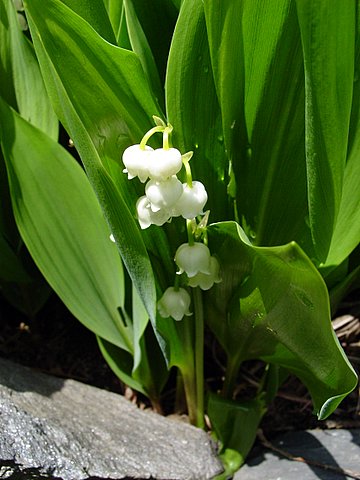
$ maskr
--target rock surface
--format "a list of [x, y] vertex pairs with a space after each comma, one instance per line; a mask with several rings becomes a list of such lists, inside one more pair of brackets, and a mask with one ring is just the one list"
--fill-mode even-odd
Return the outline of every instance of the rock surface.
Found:
[[[168, 480], [203, 480], [210, 479], [223, 470], [215, 455], [213, 446], [208, 436], [202, 431], [186, 424], [165, 418], [147, 411], [142, 411], [119, 395], [102, 390], [70, 380], [64, 380], [39, 373], [0, 358], [0, 457], [11, 468], [11, 461], [25, 470], [33, 469], [63, 480], [79, 480], [93, 478], [122, 479], [126, 478]], [[3, 461], [2, 469], [7, 468]]]
[[[261, 479], [272, 480], [345, 480], [353, 478], [360, 478], [360, 430], [313, 430], [301, 432], [293, 432], [281, 435], [273, 442], [274, 446], [296, 457], [300, 457], [325, 466], [331, 466], [331, 469], [321, 468], [312, 464], [291, 460], [270, 450], [264, 450], [262, 454], [252, 459], [234, 476], [234, 480], [257, 480]], [[348, 476], [351, 471], [354, 476]]]

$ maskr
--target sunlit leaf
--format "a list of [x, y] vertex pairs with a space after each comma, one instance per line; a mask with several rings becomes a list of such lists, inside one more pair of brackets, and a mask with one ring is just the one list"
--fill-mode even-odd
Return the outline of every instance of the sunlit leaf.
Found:
[[[4, 0], [0, 7], [3, 11], [2, 20], [0, 24], [0, 29], [4, 44], [8, 46], [8, 71], [1, 76], [2, 80], [1, 82], [0, 93], [3, 98], [9, 101], [10, 92], [14, 91], [16, 102], [12, 101], [10, 103], [14, 108], [18, 108], [19, 113], [28, 121], [42, 130], [55, 140], [58, 138], [58, 121], [49, 100], [40, 71], [33, 47], [29, 40], [24, 35], [20, 27], [15, 9], [12, 0]], [[3, 62], [7, 62], [2, 54]]]
[[124, 293], [122, 267], [116, 248], [109, 239], [109, 231], [95, 196], [82, 169], [68, 153], [44, 134], [21, 118], [1, 100], [0, 105], [1, 117], [6, 120], [0, 126], [1, 142], [7, 167], [13, 208], [18, 228], [32, 256], [49, 283], [74, 315], [91, 330], [124, 349], [132, 352], [131, 331], [123, 322], [118, 310], [122, 308], [124, 301]]
[[232, 385], [236, 378], [238, 368], [242, 361], [259, 358], [285, 368], [299, 377], [310, 391], [318, 418], [326, 418], [355, 386], [358, 379], [339, 344], [331, 325], [329, 301], [326, 287], [321, 277], [311, 262], [294, 242], [280, 247], [253, 247], [242, 242], [239, 233], [240, 228], [233, 221], [211, 225], [209, 243], [213, 251], [219, 257], [223, 270], [223, 281], [213, 287], [211, 296], [206, 297], [207, 319], [210, 327], [227, 353], [228, 359], [228, 376], [225, 380], [225, 390], [231, 391]]
[[[98, 197], [130, 275], [136, 285], [147, 308], [150, 318], [154, 321], [155, 303], [155, 290], [153, 274], [146, 248], [134, 215], [137, 196], [136, 181], [130, 183], [122, 172], [120, 156], [125, 147], [139, 142], [143, 134], [151, 127], [152, 115], [159, 114], [139, 61], [134, 53], [111, 45], [98, 36], [86, 22], [57, 0], [50, 0], [44, 13], [40, 0], [32, 0], [26, 3], [36, 49], [47, 85], [57, 113], [73, 139], [83, 161], [90, 181]], [[163, 252], [168, 248], [162, 231], [155, 229], [144, 235], [162, 262]], [[79, 75], [73, 76], [75, 70]]]
[[225, 154], [220, 112], [212, 73], [203, 5], [201, 1], [186, 0], [183, 4], [174, 33], [169, 56], [166, 84], [166, 103], [168, 120], [174, 127], [174, 143], [183, 151], [195, 151], [191, 163], [194, 179], [204, 182], [210, 198], [205, 208], [211, 210], [211, 220], [217, 220], [228, 218], [233, 213], [227, 198], [227, 190], [228, 160]]
[[355, 21], [355, 2], [351, 3], [345, 9], [342, 1], [326, 2], [319, 0], [297, 0], [296, 4], [302, 41], [305, 71], [305, 110], [306, 150], [310, 225], [315, 248], [319, 259], [324, 261], [327, 256], [335, 223], [339, 212], [346, 158], [351, 108], [354, 71]]

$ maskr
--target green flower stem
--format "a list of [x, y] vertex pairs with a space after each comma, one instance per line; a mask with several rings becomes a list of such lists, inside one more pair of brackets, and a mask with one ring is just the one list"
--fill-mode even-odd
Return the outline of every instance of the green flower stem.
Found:
[[198, 415], [197, 416], [196, 380], [194, 359], [193, 330], [193, 325], [194, 317], [188, 317], [183, 320], [184, 324], [184, 338], [183, 336], [184, 347], [186, 352], [184, 362], [183, 364], [179, 366], [183, 379], [183, 383], [188, 411], [189, 420], [192, 425], [197, 425], [197, 421]]
[[195, 317], [195, 364], [196, 386], [197, 407], [196, 416], [196, 425], [200, 428], [205, 428], [204, 411], [204, 318], [202, 297], [202, 293], [199, 287], [198, 287], [193, 290], [194, 315]]
[[179, 291], [180, 285], [180, 275], [176, 274], [175, 276], [174, 283], [174, 289], [175, 291]]
[[165, 150], [169, 150], [171, 146], [170, 138], [169, 137], [173, 129], [174, 128], [170, 125], [166, 127], [165, 128], [163, 134], [163, 149]]
[[182, 156], [182, 161], [185, 169], [186, 175], [186, 182], [188, 187], [191, 188], [192, 188], [192, 175], [191, 168], [189, 162], [193, 155], [193, 152], [191, 151], [183, 155]]
[[164, 132], [167, 127], [160, 126], [156, 126], [151, 129], [145, 134], [140, 143], [140, 149], [145, 150], [145, 149], [147, 142], [151, 137], [153, 135], [158, 132]]
[[197, 426], [197, 410], [196, 393], [195, 376], [193, 370], [192, 372], [184, 371], [183, 369], [182, 373], [184, 385], [186, 400], [188, 411], [189, 420], [191, 424]]
[[231, 399], [232, 397], [237, 377], [242, 361], [242, 356], [237, 356], [228, 359], [225, 375], [224, 386], [223, 384], [222, 395], [223, 397]]
[[186, 222], [187, 228], [188, 242], [190, 246], [194, 245], [195, 241], [194, 243], [193, 226], [193, 220], [189, 220], [189, 218]]

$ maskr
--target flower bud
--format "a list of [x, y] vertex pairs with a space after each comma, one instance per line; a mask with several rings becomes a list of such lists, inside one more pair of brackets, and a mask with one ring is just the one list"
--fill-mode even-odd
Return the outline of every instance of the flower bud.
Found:
[[202, 243], [197, 242], [192, 245], [188, 243], [182, 244], [177, 250], [175, 256], [175, 261], [179, 268], [179, 272], [176, 273], [180, 274], [186, 272], [189, 278], [193, 277], [200, 272], [206, 274], [211, 275], [210, 260], [211, 256], [208, 247]]
[[153, 149], [149, 146], [145, 146], [144, 150], [140, 148], [139, 144], [128, 147], [123, 154], [122, 160], [126, 168], [122, 171], [125, 173], [128, 173], [128, 179], [132, 179], [138, 176], [141, 182], [144, 183], [148, 179], [149, 175], [148, 169], [150, 164], [150, 156]]
[[213, 256], [211, 256], [210, 261], [210, 274], [200, 273], [197, 274], [193, 277], [189, 278], [188, 283], [190, 287], [199, 287], [203, 290], [208, 290], [212, 287], [214, 283], [221, 283], [220, 270], [220, 266], [218, 260]]
[[191, 315], [189, 310], [191, 299], [190, 295], [185, 289], [181, 288], [175, 289], [174, 287], [170, 287], [166, 289], [166, 290], [160, 300], [158, 301], [157, 306], [159, 312], [162, 317], [166, 318], [170, 316], [179, 322], [185, 315]]
[[163, 225], [170, 219], [170, 215], [168, 211], [164, 210], [158, 210], [157, 212], [153, 212], [150, 207], [150, 200], [145, 196], [143, 196], [138, 199], [136, 206], [138, 219], [141, 229], [145, 229], [149, 227], [149, 226], [153, 224], [159, 226]]
[[177, 202], [181, 195], [183, 190], [182, 185], [175, 175], [165, 180], [160, 182], [155, 180], [151, 180], [146, 184], [145, 191], [147, 197], [151, 203], [151, 208], [154, 213], [161, 209], [165, 209], [170, 210], [173, 205]]
[[180, 170], [182, 166], [182, 159], [180, 151], [174, 148], [165, 149], [161, 148], [154, 151], [151, 156], [151, 161], [149, 167], [149, 177], [154, 180], [161, 181], [167, 179], [167, 178], [177, 174]]
[[183, 185], [183, 193], [174, 207], [172, 212], [173, 216], [177, 216], [181, 215], [184, 219], [190, 219], [194, 218], [198, 215], [203, 214], [203, 209], [207, 201], [208, 197], [207, 193], [203, 184], [197, 181], [192, 181], [192, 187], [189, 187], [185, 182]]

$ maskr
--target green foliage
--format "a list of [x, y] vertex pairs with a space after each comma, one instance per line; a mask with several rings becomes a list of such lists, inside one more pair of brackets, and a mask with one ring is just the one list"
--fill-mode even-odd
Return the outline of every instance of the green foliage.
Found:
[[[70, 310], [97, 335], [100, 349], [113, 371], [127, 384], [150, 397], [157, 409], [170, 366], [181, 372], [190, 418], [200, 426], [203, 422], [203, 355], [205, 322], [228, 358], [222, 394], [210, 392], [206, 405], [227, 471], [232, 472], [242, 464], [253, 442], [259, 422], [288, 371], [298, 376], [309, 389], [318, 418], [327, 418], [358, 381], [333, 332], [330, 315], [344, 296], [359, 284], [359, 264], [356, 252], [360, 237], [359, 84], [356, 68], [360, 54], [355, 3], [344, 10], [341, 2], [258, 0], [155, 0], [150, 11], [146, 0], [62, 0], [25, 0], [25, 9], [33, 44], [20, 32], [10, 0], [0, 4], [6, 20], [0, 27], [1, 118], [0, 132], [9, 185], [5, 179], [4, 165], [0, 162], [2, 210], [0, 218], [0, 280], [25, 283], [30, 280], [14, 249], [17, 230], [11, 222], [10, 198], [18, 229], [36, 264]], [[193, 178], [206, 184], [210, 216], [185, 224], [178, 217], [165, 226], [139, 230], [135, 205], [144, 188], [137, 179], [127, 180], [120, 157], [131, 144], [138, 144], [152, 126], [153, 115], [160, 130], [165, 119], [174, 127], [171, 143], [182, 152], [194, 151], [190, 164]], [[222, 281], [202, 294], [198, 288], [192, 290], [192, 315], [179, 321], [159, 316], [155, 305], [175, 275], [174, 254], [187, 237], [207, 244], [220, 263]], [[244, 360], [262, 360], [267, 366], [255, 397], [245, 402], [233, 396], [241, 364]], [[57, 121], [52, 108], [75, 144], [84, 169], [56, 142]], [[159, 137], [153, 135], [149, 143], [154, 149], [160, 147]], [[116, 245], [109, 241], [112, 232]]]

